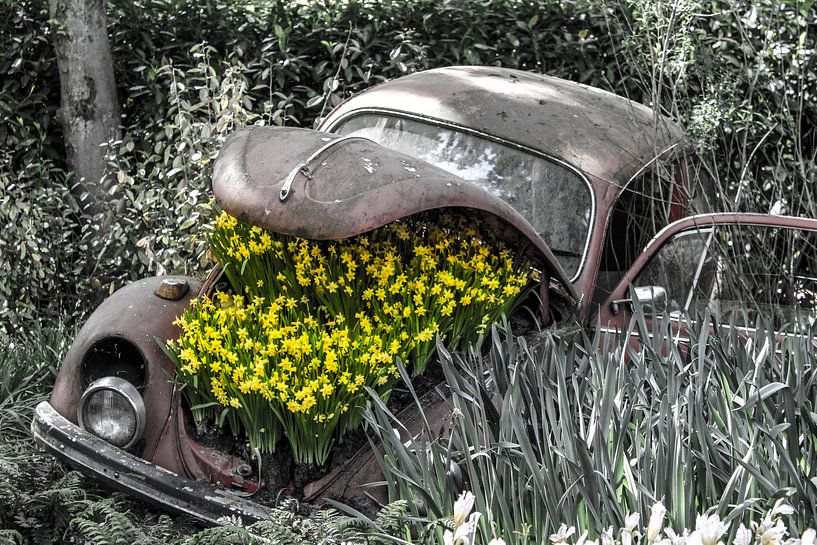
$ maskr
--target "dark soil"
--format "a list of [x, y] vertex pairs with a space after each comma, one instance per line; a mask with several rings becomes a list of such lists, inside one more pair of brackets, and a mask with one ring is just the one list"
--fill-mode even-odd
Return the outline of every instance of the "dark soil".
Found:
[[303, 497], [304, 487], [310, 483], [318, 480], [325, 476], [330, 470], [332, 466], [331, 459], [325, 465], [321, 466], [313, 463], [299, 464], [294, 464], [294, 468], [292, 476], [292, 480], [293, 490], [295, 497]]
[[[330, 472], [332, 468], [347, 461], [357, 454], [361, 448], [366, 447], [369, 442], [365, 432], [361, 427], [348, 433], [343, 441], [334, 446], [327, 464], [323, 466], [312, 464], [293, 464], [289, 446], [285, 440], [280, 441], [277, 452], [262, 456], [261, 473], [265, 486], [254, 495], [252, 499], [260, 503], [275, 504], [281, 494], [301, 499], [305, 485], [318, 480]], [[244, 441], [239, 441], [228, 432], [215, 428], [211, 422], [203, 422], [197, 429], [188, 410], [186, 414], [185, 422], [188, 433], [201, 445], [244, 459], [253, 469], [253, 475], [257, 475], [258, 465], [252, 459], [248, 444]], [[421, 376], [414, 378], [412, 382], [418, 399], [444, 381], [444, 375], [440, 366], [432, 362]], [[388, 408], [396, 414], [413, 404], [413, 398], [407, 387], [399, 381], [392, 391], [387, 402]], [[376, 503], [369, 499], [361, 499], [358, 506], [362, 512], [376, 512]]]
[[293, 466], [291, 453], [288, 444], [282, 441], [276, 453], [267, 454], [262, 457], [262, 476], [265, 483], [265, 488], [267, 492], [275, 497], [282, 491], [288, 494], [291, 493], [291, 485], [293, 473]]

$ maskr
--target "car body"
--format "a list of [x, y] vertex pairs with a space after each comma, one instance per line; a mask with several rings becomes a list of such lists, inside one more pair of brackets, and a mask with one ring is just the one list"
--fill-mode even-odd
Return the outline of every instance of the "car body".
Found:
[[[542, 274], [539, 315], [544, 325], [603, 320], [608, 328], [622, 327], [625, 312], [613, 312], [635, 274], [629, 266], [643, 267], [650, 259], [638, 256], [645, 243], [668, 222], [686, 216], [705, 195], [690, 183], [691, 154], [683, 141], [683, 131], [648, 108], [603, 91], [551, 77], [500, 68], [454, 67], [413, 74], [378, 86], [342, 103], [324, 119], [318, 130], [255, 127], [239, 131], [225, 142], [214, 170], [213, 189], [220, 206], [235, 217], [269, 230], [314, 239], [348, 238], [415, 213], [439, 207], [476, 210], [493, 221], [507, 239], [528, 245]], [[116, 291], [90, 317], [65, 356], [50, 401], [41, 403], [32, 424], [33, 435], [44, 447], [98, 479], [147, 500], [210, 521], [231, 513], [249, 519], [265, 518], [265, 507], [247, 497], [261, 486], [247, 458], [196, 442], [174, 376], [175, 368], [155, 339], [173, 339], [179, 332], [173, 322], [198, 294], [211, 293], [221, 274], [218, 265], [204, 281], [188, 277], [147, 278]], [[328, 475], [303, 487], [303, 499], [346, 498], [361, 494], [361, 486], [375, 480], [380, 471], [367, 446], [332, 467]], [[428, 399], [427, 416], [443, 424], [450, 414], [444, 399]], [[118, 403], [124, 425], [113, 424], [102, 409]], [[93, 428], [120, 445], [114, 445], [87, 431]]]

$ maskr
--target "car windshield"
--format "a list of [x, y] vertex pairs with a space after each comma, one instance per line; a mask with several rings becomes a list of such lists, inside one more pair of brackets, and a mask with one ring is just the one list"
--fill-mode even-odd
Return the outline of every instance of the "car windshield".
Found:
[[557, 257], [568, 276], [575, 277], [582, 264], [590, 231], [593, 202], [589, 185], [576, 173], [560, 163], [540, 157], [516, 148], [468, 133], [416, 120], [378, 114], [364, 114], [345, 120], [333, 131], [340, 134], [365, 137], [387, 148], [416, 157], [480, 186], [507, 203], [527, 219]]

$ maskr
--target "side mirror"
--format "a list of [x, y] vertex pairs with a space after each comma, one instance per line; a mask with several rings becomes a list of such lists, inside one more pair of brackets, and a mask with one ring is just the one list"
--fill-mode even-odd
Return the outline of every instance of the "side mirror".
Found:
[[633, 287], [634, 296], [646, 313], [663, 313], [667, 307], [667, 294], [665, 288], [658, 286]]
[[615, 300], [610, 305], [610, 310], [614, 315], [619, 313], [622, 304], [627, 304], [632, 308], [634, 301], [637, 301], [645, 313], [651, 314], [658, 313], [663, 313], [667, 307], [667, 296], [666, 289], [660, 286], [640, 286], [631, 288], [631, 293], [635, 298]]

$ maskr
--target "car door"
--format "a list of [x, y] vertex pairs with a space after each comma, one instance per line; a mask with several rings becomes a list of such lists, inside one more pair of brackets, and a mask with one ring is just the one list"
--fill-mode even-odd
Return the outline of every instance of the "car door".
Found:
[[753, 336], [759, 327], [772, 326], [778, 337], [808, 334], [817, 324], [817, 219], [751, 214], [707, 214], [675, 222], [660, 232], [646, 248], [598, 311], [596, 322], [602, 333], [600, 342], [607, 342], [630, 324], [634, 306], [642, 308], [647, 331], [657, 327], [657, 320], [669, 318], [676, 335], [676, 342], [683, 350], [687, 345], [686, 324], [702, 319], [709, 319], [725, 328], [738, 328], [742, 334]]

